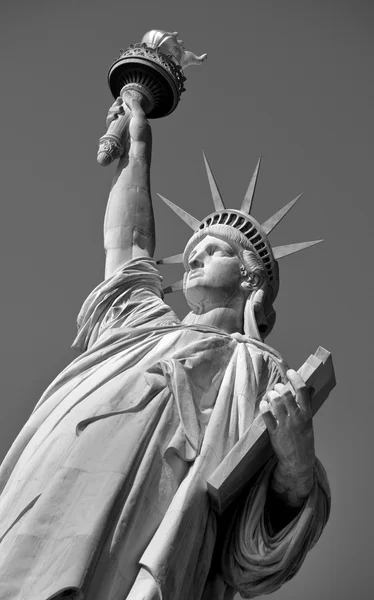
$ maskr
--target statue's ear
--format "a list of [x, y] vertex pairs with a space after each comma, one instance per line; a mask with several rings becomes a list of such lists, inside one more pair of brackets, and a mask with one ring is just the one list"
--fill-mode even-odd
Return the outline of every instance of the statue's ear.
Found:
[[260, 271], [253, 271], [249, 276], [249, 281], [251, 282], [253, 290], [256, 290], [256, 294], [258, 294], [263, 290], [265, 286], [267, 287], [266, 280], [264, 274]]
[[[241, 267], [241, 272], [243, 279], [241, 283], [241, 288], [249, 293], [254, 292], [257, 294], [263, 290], [265, 284], [267, 288], [265, 277], [261, 271], [254, 271], [248, 274], [245, 267]], [[262, 302], [262, 296], [259, 296], [258, 302]]]

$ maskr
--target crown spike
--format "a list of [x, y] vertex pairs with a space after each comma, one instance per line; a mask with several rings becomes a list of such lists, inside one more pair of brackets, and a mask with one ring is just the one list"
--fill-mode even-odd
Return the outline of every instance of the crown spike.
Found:
[[273, 254], [275, 259], [277, 260], [305, 249], [316, 244], [323, 242], [323, 240], [318, 240], [314, 241], [304, 242], [275, 247], [273, 249]]
[[164, 197], [160, 194], [156, 194], [188, 225], [194, 232], [199, 228], [200, 221]]
[[220, 192], [215, 179], [204, 151], [203, 152], [203, 156], [207, 173], [210, 188], [213, 200], [214, 206], [216, 211], [220, 211], [225, 210], [225, 206], [222, 199]]
[[177, 291], [181, 291], [183, 288], [183, 280], [184, 279], [180, 280], [163, 289], [163, 293], [165, 294], [172, 293]]
[[298, 196], [278, 211], [261, 225], [262, 230], [263, 230], [267, 236], [280, 222], [289, 211], [303, 195], [301, 194]]
[[253, 174], [244, 199], [241, 206], [240, 210], [249, 214], [250, 214], [253, 202], [255, 192], [257, 183], [258, 175], [260, 167], [262, 156], [260, 156], [254, 172]]
[[182, 253], [175, 255], [157, 260], [157, 264], [168, 264], [183, 263], [183, 253]]

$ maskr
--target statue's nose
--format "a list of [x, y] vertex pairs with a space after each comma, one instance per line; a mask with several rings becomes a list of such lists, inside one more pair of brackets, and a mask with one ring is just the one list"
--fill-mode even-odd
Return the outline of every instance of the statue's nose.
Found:
[[198, 255], [195, 255], [189, 262], [190, 269], [192, 270], [194, 269], [203, 267], [204, 265], [202, 258]]

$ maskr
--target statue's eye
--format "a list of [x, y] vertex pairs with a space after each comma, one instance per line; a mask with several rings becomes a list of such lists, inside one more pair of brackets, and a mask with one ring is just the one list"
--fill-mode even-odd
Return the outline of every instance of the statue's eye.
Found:
[[219, 256], [223, 256], [228, 257], [232, 255], [228, 252], [229, 251], [223, 249], [219, 247], [215, 247], [213, 253]]
[[207, 249], [207, 253], [210, 255], [216, 254], [219, 255], [224, 255], [226, 254], [224, 250], [221, 248], [217, 246], [209, 246]]

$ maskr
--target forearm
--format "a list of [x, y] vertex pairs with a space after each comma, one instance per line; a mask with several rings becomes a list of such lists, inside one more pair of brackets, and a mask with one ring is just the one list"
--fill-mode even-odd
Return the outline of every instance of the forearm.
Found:
[[[274, 385], [274, 390], [269, 390], [260, 404], [261, 413], [267, 427], [271, 444], [277, 458], [277, 462], [269, 482], [268, 493], [268, 513], [271, 524], [275, 524], [275, 530], [282, 529], [297, 513], [308, 497], [313, 487], [315, 463], [314, 435], [312, 417], [310, 393], [300, 375], [293, 370], [287, 370], [288, 386], [280, 383]], [[292, 516], [287, 521], [285, 517], [287, 513]]]
[[274, 494], [280, 498], [283, 502], [289, 506], [298, 508], [301, 507], [305, 500], [308, 496], [313, 486], [314, 469], [313, 465], [301, 466], [297, 469], [282, 465], [279, 461], [273, 473], [271, 481], [271, 488]]
[[120, 160], [117, 169], [109, 197], [104, 224], [104, 245], [106, 252], [106, 278], [123, 264], [137, 256], [153, 256], [155, 241], [154, 220], [150, 189], [151, 139], [151, 133], [147, 121], [136, 124], [136, 136], [141, 140], [131, 140], [130, 148]]
[[314, 479], [314, 465], [309, 465], [296, 469], [282, 464], [278, 462], [274, 470], [271, 478], [269, 484], [266, 502], [266, 511], [273, 533], [276, 533], [285, 527], [296, 517], [309, 495], [313, 487]]

